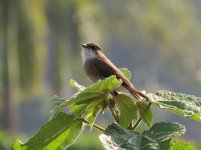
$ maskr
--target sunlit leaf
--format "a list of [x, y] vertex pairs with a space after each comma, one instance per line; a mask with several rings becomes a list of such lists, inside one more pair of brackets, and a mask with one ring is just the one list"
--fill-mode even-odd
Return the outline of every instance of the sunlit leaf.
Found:
[[151, 94], [152, 99], [156, 100], [157, 101], [153, 103], [157, 105], [155, 106], [158, 106], [163, 109], [166, 109], [170, 111], [191, 119], [201, 122], [201, 98], [193, 96], [194, 95], [189, 95], [177, 93], [172, 92], [168, 91], [159, 91], [155, 94], [157, 95]]
[[92, 129], [94, 122], [96, 118], [96, 117], [101, 110], [102, 109], [98, 106], [100, 106], [100, 101], [102, 100], [98, 100], [97, 98], [97, 100], [89, 104], [82, 104], [76, 105], [76, 104], [71, 107], [71, 112], [74, 114], [75, 118], [81, 118], [83, 117], [89, 120], [89, 124]]
[[70, 82], [70, 86], [73, 87], [77, 88], [78, 91], [82, 91], [86, 88], [85, 87], [77, 83], [75, 80], [71, 79]]
[[169, 150], [195, 150], [195, 148], [191, 145], [187, 143], [180, 141], [172, 141], [172, 145]]
[[[25, 150], [39, 150], [46, 149], [50, 150], [61, 149], [65, 149], [75, 142], [75, 141], [79, 135], [80, 135], [83, 130], [84, 126], [82, 122], [79, 120], [75, 120], [75, 119], [72, 115], [68, 115], [64, 113], [59, 113], [55, 118], [48, 122], [44, 125], [41, 128], [33, 137], [24, 144], [21, 145], [21, 148]], [[13, 147], [14, 150], [19, 150], [19, 142], [17, 145], [16, 143]]]
[[101, 110], [102, 109], [98, 106], [100, 106], [100, 102], [97, 101], [95, 102], [89, 106], [89, 108], [87, 114], [87, 119], [88, 117], [90, 127], [92, 128], [96, 118], [98, 114]]
[[83, 117], [83, 116], [87, 110], [88, 104], [81, 104], [79, 105], [73, 105], [70, 109], [73, 114], [77, 117], [80, 118], [78, 117]]
[[126, 68], [120, 68], [120, 70], [130, 81], [131, 77], [131, 72]]
[[64, 108], [71, 105], [76, 103], [77, 104], [83, 104], [92, 102], [98, 99], [102, 99], [106, 98], [108, 94], [121, 85], [122, 82], [119, 80], [114, 76], [111, 76], [103, 80], [101, 80], [94, 84], [88, 87], [82, 91], [77, 93], [71, 98], [68, 100], [67, 100], [61, 104], [55, 107], [52, 111], [52, 113], [54, 113], [60, 111]]
[[14, 144], [12, 146], [13, 150], [22, 150], [26, 148], [22, 148], [22, 143], [18, 140], [16, 140]]

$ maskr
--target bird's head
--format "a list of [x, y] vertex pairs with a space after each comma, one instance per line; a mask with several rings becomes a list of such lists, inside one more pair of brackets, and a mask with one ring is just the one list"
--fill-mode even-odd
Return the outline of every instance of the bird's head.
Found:
[[93, 52], [97, 51], [101, 51], [101, 49], [97, 44], [93, 43], [85, 43], [87, 44], [82, 44], [82, 47], [86, 50], [91, 51], [95, 51]]

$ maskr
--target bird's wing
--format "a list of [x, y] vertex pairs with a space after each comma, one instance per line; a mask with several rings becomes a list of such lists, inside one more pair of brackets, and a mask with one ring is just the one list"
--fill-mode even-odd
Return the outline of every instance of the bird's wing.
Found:
[[[123, 82], [122, 86], [123, 85], [126, 88], [130, 88], [137, 89], [134, 86], [127, 78], [113, 63], [101, 52], [98, 53], [99, 57], [96, 59], [100, 60], [97, 62], [97, 65], [96, 67], [98, 67], [100, 71], [100, 73], [106, 74], [108, 75], [103, 77], [107, 77], [111, 75], [116, 75], [117, 78], [122, 80]], [[102, 67], [100, 66], [105, 66], [106, 65], [109, 67]], [[102, 65], [98, 65], [99, 64], [101, 64], [102, 62]]]
[[100, 76], [101, 79], [108, 77], [112, 75], [116, 75], [116, 73], [113, 67], [100, 58], [95, 58], [93, 63], [94, 67], [99, 68], [95, 70], [98, 72], [96, 74]]
[[[140, 97], [138, 96], [140, 96], [148, 100], [149, 98], [145, 95], [136, 89], [135, 87], [127, 78], [111, 61], [101, 52], [100, 52], [96, 55], [100, 56], [97, 58], [98, 60], [96, 64], [96, 68], [97, 67], [100, 69], [96, 69], [100, 71], [99, 73], [103, 75], [105, 77], [107, 77], [111, 75], [116, 75], [117, 78], [122, 80], [123, 81], [122, 86], [123, 86], [131, 92], [131, 94], [132, 94], [138, 98]], [[109, 67], [103, 67], [101, 66], [105, 66], [106, 65]], [[102, 65], [99, 65], [100, 64]]]

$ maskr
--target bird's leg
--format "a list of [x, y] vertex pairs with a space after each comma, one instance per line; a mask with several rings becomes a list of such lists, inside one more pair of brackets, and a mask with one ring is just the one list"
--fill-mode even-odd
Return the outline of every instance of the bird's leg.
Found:
[[146, 95], [139, 91], [136, 91], [137, 94], [146, 99], [146, 101], [147, 101], [151, 102], [150, 98], [146, 96]]

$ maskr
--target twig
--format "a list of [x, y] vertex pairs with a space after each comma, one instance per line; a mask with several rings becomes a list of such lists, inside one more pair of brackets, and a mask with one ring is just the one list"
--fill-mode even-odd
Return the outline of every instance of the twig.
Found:
[[[93, 127], [102, 131], [103, 132], [106, 130], [98, 125], [94, 124], [93, 123]], [[84, 118], [80, 118], [81, 121], [87, 124], [90, 124], [89, 121], [85, 120]]]

